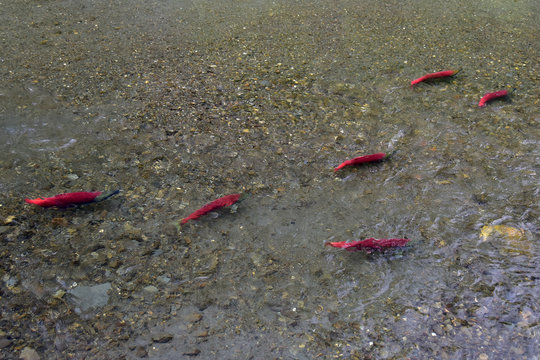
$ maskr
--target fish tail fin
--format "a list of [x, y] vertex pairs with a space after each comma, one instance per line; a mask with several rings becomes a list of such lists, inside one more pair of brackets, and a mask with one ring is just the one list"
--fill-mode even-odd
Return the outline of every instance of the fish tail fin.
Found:
[[386, 154], [384, 158], [381, 160], [391, 160], [391, 159], [398, 151], [398, 149], [395, 149], [391, 152]]
[[121, 191], [119, 190], [113, 190], [115, 191], [104, 192], [96, 197], [94, 200], [94, 202], [99, 202], [107, 199], [119, 193]]
[[247, 192], [242, 192], [237, 202], [238, 203], [243, 201], [250, 197], [250, 194]]

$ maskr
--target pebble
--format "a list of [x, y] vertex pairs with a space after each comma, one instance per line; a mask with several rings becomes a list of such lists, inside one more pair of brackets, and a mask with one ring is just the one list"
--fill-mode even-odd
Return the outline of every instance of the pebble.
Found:
[[191, 356], [195, 356], [199, 355], [201, 351], [197, 348], [194, 348], [190, 350], [184, 352], [183, 355]]
[[14, 286], [18, 284], [18, 280], [16, 278], [10, 277], [9, 276], [7, 273], [3, 278], [4, 281], [6, 286], [9, 288]]
[[8, 346], [12, 343], [12, 341], [4, 337], [5, 338], [0, 338], [0, 349], [4, 348]]
[[67, 346], [66, 337], [66, 335], [64, 334], [57, 334], [54, 341], [55, 348], [56, 350], [61, 352], [65, 350]]
[[122, 261], [121, 261], [117, 259], [112, 259], [108, 262], [108, 266], [113, 269], [117, 269], [122, 265]]
[[160, 333], [162, 334], [157, 334], [152, 336], [152, 338], [153, 342], [160, 343], [166, 343], [173, 339], [174, 336], [172, 334], [168, 333]]
[[51, 220], [51, 224], [56, 227], [65, 227], [69, 225], [67, 220], [65, 218], [61, 217], [56, 217]]
[[73, 301], [83, 312], [91, 308], [105, 306], [108, 302], [109, 297], [107, 292], [111, 289], [111, 283], [107, 283], [91, 286], [78, 286], [68, 291], [69, 294], [73, 295], [74, 298]]
[[137, 346], [136, 351], [136, 356], [142, 358], [142, 357], [146, 357], [148, 354], [146, 348], [142, 346]]
[[158, 276], [157, 279], [159, 281], [162, 283], [166, 284], [170, 282], [170, 277], [165, 275], [160, 275], [162, 276]]
[[17, 218], [13, 215], [10, 215], [6, 217], [4, 221], [4, 225], [9, 225], [13, 223], [15, 223], [16, 219]]
[[53, 298], [58, 299], [62, 298], [65, 294], [66, 292], [64, 290], [60, 289], [56, 291], [52, 296]]
[[150, 285], [143, 288], [143, 292], [150, 294], [154, 294], [158, 292], [159, 291], [158, 288], [152, 285]]
[[127, 237], [134, 240], [141, 241], [142, 239], [142, 231], [140, 228], [136, 228], [131, 225], [132, 224], [126, 223], [124, 225], [124, 232]]
[[83, 267], [90, 267], [106, 265], [108, 261], [107, 256], [104, 252], [91, 252], [90, 254], [83, 257], [82, 256], [81, 265]]
[[472, 337], [472, 333], [471, 332], [468, 328], [463, 327], [460, 329], [462, 336], [469, 338]]
[[23, 360], [40, 360], [40, 357], [38, 353], [33, 349], [29, 347], [25, 347], [21, 352], [19, 358]]
[[200, 321], [202, 318], [203, 317], [202, 314], [196, 313], [192, 313], [186, 317], [186, 320], [191, 323], [195, 323]]

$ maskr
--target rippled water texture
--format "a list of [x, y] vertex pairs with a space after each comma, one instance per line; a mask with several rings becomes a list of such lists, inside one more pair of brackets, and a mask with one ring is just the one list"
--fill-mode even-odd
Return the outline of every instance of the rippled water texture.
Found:
[[[133, 1], [9, 1], [1, 5], [0, 150], [1, 279], [0, 358], [111, 358], [287, 359], [342, 358], [532, 359], [538, 356], [539, 245], [538, 240], [539, 6], [537, 1], [231, 1]], [[25, 203], [24, 199], [77, 191], [103, 191], [121, 189], [121, 193], [103, 202], [63, 210], [45, 209]], [[411, 238], [407, 247], [380, 252], [351, 252], [324, 246], [327, 241], [350, 241], [369, 238]], [[240, 192], [249, 194], [238, 206], [222, 209], [179, 227], [178, 221], [217, 197]], [[380, 151], [391, 154], [385, 161], [332, 171], [343, 160]], [[455, 76], [410, 87], [410, 81], [432, 71], [459, 70]], [[514, 89], [510, 96], [479, 108], [477, 103], [486, 92]]]

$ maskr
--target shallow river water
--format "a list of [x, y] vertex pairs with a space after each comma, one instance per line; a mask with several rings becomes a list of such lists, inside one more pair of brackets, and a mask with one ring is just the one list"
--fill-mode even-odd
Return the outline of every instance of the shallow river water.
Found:
[[[536, 1], [324, 1], [17, 1], [1, 2], [0, 33], [3, 49], [0, 58], [0, 170], [0, 357], [32, 359], [188, 359], [538, 359], [538, 311], [540, 258], [538, 193], [539, 147], [539, 44], [540, 4]], [[117, 190], [121, 193], [105, 201], [66, 209], [41, 208], [23, 200], [76, 191]], [[351, 241], [370, 238], [410, 238], [406, 247], [368, 253], [325, 247], [328, 241]], [[248, 194], [243, 201], [180, 226], [179, 221], [214, 198], [241, 192]], [[343, 160], [380, 151], [391, 155], [383, 161], [333, 171]], [[440, 70], [460, 70], [454, 77], [409, 86], [412, 79]], [[511, 96], [477, 107], [484, 93], [508, 89]]]

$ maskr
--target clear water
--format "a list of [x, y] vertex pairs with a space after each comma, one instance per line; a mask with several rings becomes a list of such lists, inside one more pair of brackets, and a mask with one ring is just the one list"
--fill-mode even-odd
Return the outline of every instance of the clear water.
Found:
[[[7, 46], [0, 58], [4, 82], [0, 89], [1, 206], [2, 226], [2, 337], [10, 343], [0, 350], [5, 357], [17, 357], [23, 347], [31, 347], [44, 356], [136, 357], [146, 352], [153, 359], [195, 355], [199, 358], [495, 358], [533, 358], [538, 356], [538, 119], [538, 4], [533, 1], [497, 2], [258, 1], [129, 3], [99, 2], [84, 4], [65, 2], [8, 3], [2, 15], [2, 39]], [[30, 207], [23, 199], [74, 191], [116, 190], [122, 194], [105, 202], [62, 211]], [[325, 242], [408, 236], [412, 241], [403, 249], [365, 254], [324, 247]], [[59, 298], [57, 291], [111, 282], [108, 305], [82, 313], [68, 295]], [[217, 197], [243, 190], [251, 195], [232, 213], [226, 208], [177, 229], [175, 222]], [[348, 158], [376, 152], [393, 153], [389, 160], [333, 173], [333, 168]], [[448, 69], [461, 69], [455, 77], [410, 88], [410, 81], [426, 73]], [[476, 104], [485, 92], [515, 88], [510, 98], [496, 101], [481, 109]], [[482, 237], [485, 225], [516, 229], [517, 237], [496, 231]], [[154, 341], [155, 333], [172, 333], [170, 342]]]

